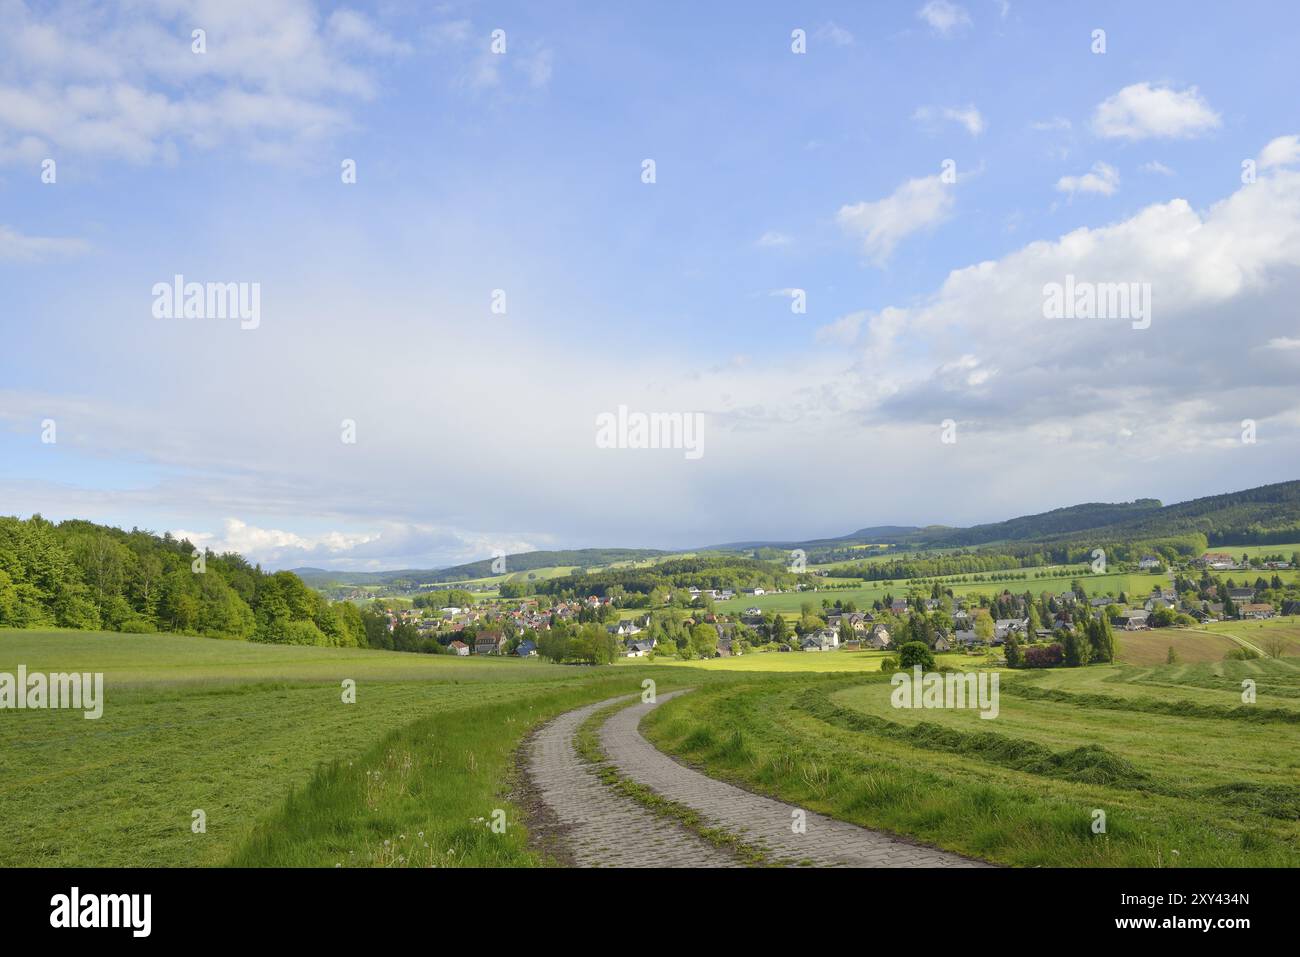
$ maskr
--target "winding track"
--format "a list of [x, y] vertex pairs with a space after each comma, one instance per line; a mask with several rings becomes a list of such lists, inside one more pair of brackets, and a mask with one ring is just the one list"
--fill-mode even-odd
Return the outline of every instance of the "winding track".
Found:
[[[791, 827], [798, 809], [707, 776], [682, 765], [656, 749], [637, 730], [641, 720], [656, 704], [638, 703], [615, 713], [600, 730], [602, 747], [610, 762], [622, 775], [698, 812], [710, 826], [724, 829], [766, 849], [773, 860], [820, 866], [881, 867], [980, 867], [984, 863], [807, 811], [802, 834]], [[672, 821], [666, 820], [602, 783], [573, 747], [576, 730], [592, 713], [620, 699], [613, 699], [563, 714], [537, 731], [528, 753], [529, 772], [540, 797], [561, 822], [562, 838], [578, 866], [655, 867], [704, 867], [737, 866], [736, 858]], [[660, 704], [683, 692], [659, 695]]]

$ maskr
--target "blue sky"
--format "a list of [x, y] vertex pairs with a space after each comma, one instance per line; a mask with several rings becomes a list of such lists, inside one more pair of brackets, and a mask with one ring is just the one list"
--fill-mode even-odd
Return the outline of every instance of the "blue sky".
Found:
[[[913, 1], [884, 4], [368, 4], [145, 2], [99, 9], [0, 0], [0, 511], [179, 531], [276, 566], [390, 567], [452, 563], [525, 548], [609, 545], [680, 547], [743, 539], [818, 537], [873, 524], [973, 523], [1084, 501], [1190, 497], [1296, 478], [1300, 153], [1292, 4], [1261, 4], [1248, 16], [1218, 5]], [[617, 407], [704, 415], [708, 450], [695, 462], [671, 450], [597, 449], [593, 417]], [[1041, 287], [1069, 273], [1094, 282], [1150, 283], [1154, 302], [1149, 330], [1116, 319], [1045, 321]], [[151, 313], [153, 285], [180, 273], [192, 281], [259, 283], [262, 307], [256, 330], [210, 319], [158, 320]], [[790, 288], [807, 292], [807, 313], [791, 312]], [[357, 422], [357, 443], [340, 442], [341, 420]], [[506, 291], [506, 315], [488, 309], [493, 289]], [[343, 160], [356, 160], [357, 183], [341, 182]], [[192, 29], [206, 30], [206, 53], [192, 52]], [[57, 423], [57, 442], [41, 443], [43, 420]], [[956, 443], [940, 442], [942, 421], [956, 422]], [[1255, 443], [1241, 441], [1243, 419], [1258, 423]], [[794, 29], [806, 31], [806, 53], [791, 52]], [[644, 159], [656, 161], [656, 182], [641, 182]]]

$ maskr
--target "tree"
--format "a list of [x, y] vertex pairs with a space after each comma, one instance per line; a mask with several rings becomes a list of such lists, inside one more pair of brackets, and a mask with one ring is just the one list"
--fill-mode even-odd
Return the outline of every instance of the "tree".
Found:
[[1089, 662], [1091, 653], [1091, 646], [1086, 637], [1071, 629], [1063, 635], [1062, 647], [1064, 662], [1068, 667], [1076, 667], [1085, 665]]
[[924, 670], [932, 670], [935, 665], [933, 653], [927, 645], [919, 641], [912, 641], [904, 644], [899, 648], [899, 663], [901, 668], [909, 669], [920, 664]]
[[1018, 641], [1013, 633], [1008, 635], [1005, 645], [1005, 653], [1008, 667], [1017, 668], [1023, 664], [1024, 658], [1022, 650]]
[[713, 626], [706, 624], [698, 624], [691, 628], [690, 637], [690, 647], [695, 655], [702, 658], [712, 658], [716, 650], [718, 638], [718, 632]]
[[976, 613], [974, 621], [974, 629], [977, 640], [986, 644], [992, 640], [995, 634], [995, 624], [989, 612], [981, 607]]

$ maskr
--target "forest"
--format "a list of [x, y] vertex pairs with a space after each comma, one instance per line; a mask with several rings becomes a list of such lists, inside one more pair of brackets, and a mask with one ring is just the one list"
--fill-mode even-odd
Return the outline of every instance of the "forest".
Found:
[[34, 514], [29, 520], [0, 516], [0, 627], [57, 627], [112, 630], [133, 633], [166, 632], [275, 643], [332, 646], [364, 646], [368, 644], [361, 611], [349, 603], [332, 604], [289, 571], [267, 573], [236, 553], [217, 554], [196, 549], [190, 542], [137, 529], [128, 531], [74, 519], [56, 524]]

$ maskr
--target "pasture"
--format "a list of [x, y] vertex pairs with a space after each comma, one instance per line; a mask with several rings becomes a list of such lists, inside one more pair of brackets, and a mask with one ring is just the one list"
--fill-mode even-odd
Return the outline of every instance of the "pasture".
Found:
[[[536, 864], [525, 846], [507, 786], [513, 751], [530, 726], [547, 716], [606, 696], [637, 691], [644, 674], [671, 685], [677, 672], [655, 667], [636, 672], [551, 665], [532, 660], [462, 658], [364, 650], [265, 645], [179, 636], [0, 630], [0, 672], [103, 671], [106, 697], [102, 718], [87, 721], [78, 710], [0, 711], [0, 866], [175, 866], [245, 864], [357, 865], [438, 863]], [[508, 841], [483, 841], [484, 823], [496, 807], [505, 810]], [[356, 704], [342, 703], [341, 681], [356, 680]], [[194, 810], [206, 813], [206, 833], [192, 832]]]
[[[671, 702], [649, 716], [644, 730], [660, 747], [713, 774], [793, 804], [999, 862], [1024, 866], [1298, 866], [1300, 857], [1300, 662], [1285, 659], [1137, 668], [1120, 665], [1003, 674], [998, 717], [983, 720], [975, 710], [894, 708], [884, 676], [767, 676], [742, 684], [714, 685]], [[1241, 680], [1257, 681], [1258, 703], [1242, 704]], [[1105, 832], [1093, 829], [1103, 813]]]

